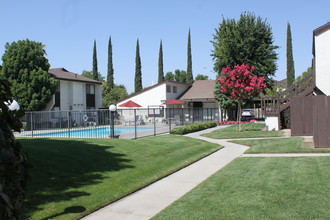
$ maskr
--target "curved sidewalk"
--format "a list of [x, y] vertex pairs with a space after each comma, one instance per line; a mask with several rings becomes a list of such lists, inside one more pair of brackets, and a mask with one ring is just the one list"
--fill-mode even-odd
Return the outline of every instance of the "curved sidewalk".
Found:
[[248, 148], [247, 146], [231, 143], [224, 140], [217, 140], [199, 136], [203, 133], [207, 133], [220, 128], [218, 127], [202, 131], [189, 134], [185, 136], [200, 139], [225, 146], [222, 149], [164, 178], [138, 191], [91, 214], [81, 219], [84, 220], [102, 220], [106, 219], [117, 220], [128, 220], [132, 219], [137, 220], [147, 220], [154, 216], [169, 205], [181, 197], [236, 158], [241, 156]]

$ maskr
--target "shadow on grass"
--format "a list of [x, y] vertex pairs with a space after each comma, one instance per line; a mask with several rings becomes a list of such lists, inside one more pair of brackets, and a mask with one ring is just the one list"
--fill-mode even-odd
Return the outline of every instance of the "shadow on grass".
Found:
[[[134, 168], [128, 164], [131, 160], [125, 158], [125, 154], [115, 153], [111, 152], [112, 146], [106, 146], [90, 143], [85, 140], [66, 140], [44, 139], [20, 139], [19, 141], [22, 143], [24, 152], [27, 154], [29, 163], [33, 166], [29, 171], [31, 179], [28, 185], [27, 196], [25, 204], [25, 214], [27, 218], [33, 213], [42, 209], [38, 206], [48, 203], [64, 201], [83, 196], [89, 196], [90, 193], [79, 190], [79, 187], [83, 186], [96, 184], [102, 181], [103, 177], [102, 172], [117, 171], [128, 168]], [[66, 210], [59, 210], [55, 217], [59, 215], [65, 214], [72, 211], [69, 206]], [[85, 207], [80, 207], [80, 209], [74, 209], [82, 212]]]
[[49, 220], [53, 218], [58, 217], [62, 215], [73, 213], [80, 213], [85, 211], [86, 209], [85, 207], [81, 206], [73, 206], [66, 208], [64, 211], [48, 217], [41, 219], [44, 220]]

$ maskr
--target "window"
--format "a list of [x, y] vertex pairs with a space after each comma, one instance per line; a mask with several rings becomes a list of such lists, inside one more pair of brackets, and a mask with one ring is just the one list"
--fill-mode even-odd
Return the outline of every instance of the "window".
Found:
[[86, 85], [86, 94], [95, 94], [95, 85], [87, 84]]
[[86, 106], [89, 107], [95, 107], [95, 85], [87, 84], [86, 85]]
[[54, 107], [60, 107], [60, 101], [61, 103], [60, 94], [60, 80], [59, 82], [58, 80], [57, 85], [55, 92], [55, 102]]
[[166, 86], [166, 91], [169, 93], [171, 93], [171, 86], [169, 85]]
[[173, 86], [173, 93], [177, 93], [177, 87], [175, 86]]

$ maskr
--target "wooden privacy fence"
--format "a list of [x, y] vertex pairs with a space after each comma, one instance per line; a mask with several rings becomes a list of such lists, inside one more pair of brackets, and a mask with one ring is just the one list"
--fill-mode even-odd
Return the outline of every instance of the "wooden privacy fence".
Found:
[[330, 119], [329, 121], [330, 113], [330, 96], [317, 96], [313, 97], [313, 103], [309, 103], [313, 105], [313, 122], [314, 120], [313, 126], [313, 138], [315, 147], [324, 147], [329, 148], [330, 146]]
[[330, 148], [330, 96], [313, 96], [312, 95], [305, 97], [296, 97], [292, 99], [291, 108], [291, 130], [292, 136], [313, 136], [314, 146], [318, 148]]
[[312, 136], [313, 134], [313, 105], [311, 104], [313, 101], [313, 97], [314, 96], [310, 95], [306, 97], [296, 97], [292, 98], [291, 107], [290, 106], [291, 118], [291, 132], [292, 136]]

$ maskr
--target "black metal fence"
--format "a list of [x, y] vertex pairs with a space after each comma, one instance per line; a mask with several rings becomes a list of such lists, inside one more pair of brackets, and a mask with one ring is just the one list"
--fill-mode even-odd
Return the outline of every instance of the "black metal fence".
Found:
[[[18, 137], [50, 137], [73, 138], [109, 138], [111, 133], [111, 112], [107, 109], [101, 109], [97, 110], [65, 111], [27, 112], [22, 119], [23, 127], [20, 133], [14, 133]], [[149, 108], [147, 109], [139, 108], [133, 109], [118, 109], [114, 114], [114, 138], [133, 139], [143, 137], [156, 135], [170, 132], [175, 127], [192, 123], [197, 123], [207, 121], [214, 121], [219, 122], [219, 109], [213, 108]]]

